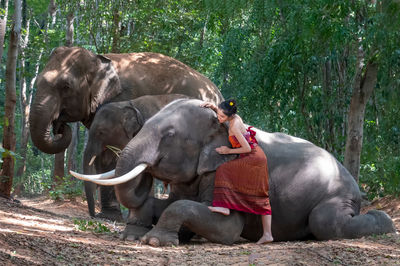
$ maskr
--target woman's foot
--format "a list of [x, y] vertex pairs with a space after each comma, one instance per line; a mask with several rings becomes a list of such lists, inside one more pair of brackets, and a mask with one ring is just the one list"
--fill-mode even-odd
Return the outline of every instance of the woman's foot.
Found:
[[263, 236], [258, 240], [256, 244], [264, 244], [268, 243], [273, 242], [273, 238], [271, 234], [263, 234]]
[[221, 213], [222, 214], [228, 216], [230, 214], [230, 210], [228, 208], [220, 207], [213, 207], [209, 206], [208, 208], [213, 212]]

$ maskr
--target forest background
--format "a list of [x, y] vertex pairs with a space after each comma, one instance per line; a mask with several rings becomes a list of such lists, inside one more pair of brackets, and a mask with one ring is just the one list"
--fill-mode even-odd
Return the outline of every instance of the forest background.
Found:
[[[45, 65], [52, 50], [59, 46], [80, 46], [97, 53], [157, 52], [176, 58], [207, 76], [219, 87], [225, 98], [235, 98], [239, 104], [240, 114], [247, 123], [269, 132], [282, 132], [306, 139], [326, 149], [348, 168], [369, 198], [400, 194], [400, 0], [394, 0], [336, 0], [299, 0], [295, 1], [279, 0], [177, 0], [118, 0], [114, 1], [98, 0], [85, 1], [81, 0], [0, 0], [0, 138], [3, 143], [0, 147], [1, 183], [12, 183], [12, 195], [29, 196], [47, 193], [55, 199], [82, 194], [82, 184], [66, 174], [70, 169], [82, 172], [82, 156], [88, 133], [82, 124], [74, 122], [74, 140], [66, 152], [55, 156], [42, 153], [29, 140], [29, 107], [36, 90], [35, 81], [38, 74]], [[6, 174], [5, 165], [12, 162], [12, 175]], [[15, 131], [15, 145], [8, 141]], [[61, 165], [54, 160], [61, 157]]]

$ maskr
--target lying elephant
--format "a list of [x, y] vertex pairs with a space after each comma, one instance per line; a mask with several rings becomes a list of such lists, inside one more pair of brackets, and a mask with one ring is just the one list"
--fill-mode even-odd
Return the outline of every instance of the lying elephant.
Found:
[[[215, 242], [231, 244], [238, 240], [240, 236], [253, 241], [259, 239], [262, 234], [261, 217], [256, 215], [233, 210], [229, 216], [211, 212], [206, 206], [211, 203], [215, 170], [220, 164], [235, 157], [217, 154], [215, 148], [222, 145], [229, 145], [227, 129], [224, 125], [219, 124], [213, 111], [199, 107], [201, 100], [178, 100], [166, 106], [146, 122], [140, 131], [124, 148], [116, 167], [116, 179], [91, 178], [94, 182], [106, 185], [115, 185], [117, 198], [135, 214], [130, 217], [125, 232], [130, 238], [142, 237], [142, 241], [154, 245], [178, 244], [178, 231], [183, 225], [195, 233]], [[374, 210], [360, 216], [360, 191], [354, 179], [344, 167], [327, 151], [305, 140], [280, 133], [269, 133], [257, 130], [256, 136], [268, 159], [270, 192], [269, 192], [272, 211], [272, 233], [275, 241], [299, 240], [310, 238], [321, 240], [344, 238], [355, 238], [373, 234], [380, 234], [394, 232], [393, 222], [385, 212]], [[174, 194], [173, 200], [161, 202], [147, 196], [151, 182], [148, 173], [169, 183]], [[150, 229], [152, 218], [160, 216], [154, 228]]]
[[[184, 98], [188, 98], [188, 96], [180, 94], [167, 94], [163, 95], [150, 95], [142, 96], [133, 100], [127, 101], [108, 103], [100, 107], [94, 118], [89, 131], [89, 136], [84, 155], [84, 173], [91, 174], [101, 173], [115, 169], [117, 158], [116, 153], [106, 146], [111, 146], [116, 148], [122, 150], [125, 146], [136, 134], [141, 128], [146, 121], [167, 104], [174, 100]], [[103, 187], [100, 192], [101, 212], [97, 217], [106, 218], [112, 220], [121, 220], [122, 218], [119, 203], [116, 199], [113, 187]], [[95, 202], [94, 197], [96, 186], [94, 183], [85, 181], [85, 189], [89, 212], [91, 216], [95, 217]]]

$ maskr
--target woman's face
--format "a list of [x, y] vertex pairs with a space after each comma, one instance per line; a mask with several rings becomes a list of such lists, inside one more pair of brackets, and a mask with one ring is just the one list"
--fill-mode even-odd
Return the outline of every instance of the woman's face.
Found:
[[217, 113], [217, 117], [220, 123], [224, 123], [224, 122], [228, 121], [228, 119], [229, 117], [225, 114], [223, 112], [220, 108], [218, 108]]

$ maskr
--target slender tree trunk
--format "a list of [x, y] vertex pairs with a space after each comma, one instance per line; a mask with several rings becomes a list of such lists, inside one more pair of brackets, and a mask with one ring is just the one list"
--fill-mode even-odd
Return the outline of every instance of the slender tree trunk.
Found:
[[0, 66], [1, 64], [3, 55], [4, 47], [4, 40], [5, 36], [6, 28], [8, 13], [8, 0], [5, 0], [4, 5], [5, 14], [4, 15], [1, 19], [0, 17]]
[[54, 0], [51, 0], [49, 4], [48, 11], [50, 15], [51, 21], [51, 28], [55, 25], [56, 21], [56, 17], [57, 7]]
[[[25, 170], [26, 155], [27, 149], [27, 145], [29, 137], [29, 122], [30, 102], [29, 102], [31, 98], [27, 90], [27, 81], [24, 72], [26, 71], [25, 66], [25, 50], [28, 46], [30, 30], [30, 19], [23, 19], [27, 17], [25, 13], [27, 12], [26, 7], [26, 0], [23, 0], [22, 4], [23, 8], [22, 11], [23, 23], [23, 27], [26, 29], [25, 36], [21, 44], [20, 49], [21, 58], [20, 62], [20, 86], [21, 90], [20, 95], [21, 122], [21, 129], [20, 146], [19, 155], [21, 156], [21, 160], [19, 162], [19, 166], [16, 175], [17, 178], [22, 176]], [[22, 188], [22, 183], [19, 183], [14, 190], [14, 195], [19, 195]]]
[[[347, 71], [347, 60], [344, 60], [347, 58], [349, 49], [345, 47], [345, 49], [340, 57], [340, 59], [337, 59], [337, 67], [338, 79], [337, 92], [336, 96], [338, 100], [338, 104], [337, 109], [339, 111], [342, 118], [341, 121], [343, 122], [339, 125], [340, 127], [341, 138], [345, 139], [346, 133], [346, 117], [347, 119], [346, 110], [346, 100], [347, 94], [345, 88], [346, 88], [346, 84], [348, 84]], [[342, 142], [338, 145], [341, 147], [345, 147], [345, 142]]]
[[[28, 142], [30, 134], [29, 127], [29, 119], [30, 109], [33, 97], [33, 90], [38, 74], [39, 74], [40, 62], [43, 55], [43, 49], [42, 49], [37, 59], [34, 70], [34, 76], [30, 82], [29, 87], [24, 98], [26, 98], [26, 103], [22, 105], [21, 110], [23, 110], [21, 120], [22, 120], [21, 149], [20, 153], [22, 157], [21, 165], [17, 172], [18, 177], [22, 176], [25, 170], [25, 166], [27, 147]], [[22, 88], [21, 90], [21, 98], [23, 97]]]
[[68, 47], [72, 47], [74, 42], [74, 19], [75, 19], [74, 15], [73, 10], [67, 15], [67, 26], [66, 37], [66, 41], [65, 45]]
[[[18, 48], [21, 31], [21, 0], [14, 0], [14, 9], [13, 24], [10, 36], [10, 43], [7, 56], [6, 77], [6, 83], [5, 120], [3, 139], [3, 147], [11, 152], [15, 152], [16, 141], [15, 134], [15, 124], [14, 126], [15, 118], [16, 92], [16, 69], [18, 54]], [[14, 170], [14, 158], [8, 154], [3, 160], [3, 164], [0, 173], [0, 194], [9, 198], [11, 194], [11, 192]]]
[[[87, 146], [87, 144], [89, 137], [89, 131], [85, 126], [85, 129], [83, 135], [83, 151], [85, 151]], [[80, 172], [83, 172], [84, 168], [83, 161], [83, 159], [80, 166]]]
[[364, 118], [366, 105], [372, 93], [377, 81], [378, 65], [370, 60], [365, 67], [364, 66], [364, 55], [362, 49], [359, 47], [358, 61], [356, 74], [353, 86], [353, 91], [348, 116], [347, 137], [346, 142], [344, 160], [344, 165], [354, 177], [357, 182], [359, 181], [359, 176], [360, 158], [362, 147]]
[[326, 108], [325, 113], [327, 117], [326, 118], [325, 130], [327, 131], [327, 138], [325, 142], [325, 147], [330, 153], [335, 151], [335, 142], [334, 119], [334, 113], [332, 104], [333, 100], [332, 76], [332, 68], [331, 59], [327, 58], [324, 64], [323, 71], [324, 69], [324, 88], [325, 96], [324, 94], [325, 99], [324, 108]]
[[200, 33], [200, 37], [199, 44], [200, 48], [203, 48], [205, 36], [206, 35], [207, 25], [209, 17], [209, 14], [207, 14], [204, 24], [204, 25]]
[[64, 173], [64, 166], [65, 150], [61, 152], [56, 154], [55, 155], [54, 162], [53, 181], [53, 189], [59, 185], [61, 185], [63, 181]]
[[69, 173], [70, 170], [76, 171], [77, 169], [75, 161], [75, 156], [79, 139], [79, 122], [76, 122], [71, 125], [72, 130], [72, 135], [71, 142], [68, 148], [67, 159], [67, 172]]
[[112, 27], [113, 31], [112, 36], [112, 47], [111, 52], [114, 53], [119, 53], [120, 51], [120, 18], [118, 6], [120, 6], [118, 4], [114, 3], [113, 14], [113, 23]]

